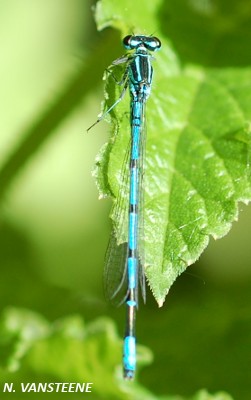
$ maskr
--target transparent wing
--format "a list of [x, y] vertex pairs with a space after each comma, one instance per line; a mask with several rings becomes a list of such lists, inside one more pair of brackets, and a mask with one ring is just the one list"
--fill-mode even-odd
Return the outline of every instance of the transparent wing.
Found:
[[[129, 177], [130, 175], [129, 164], [131, 141], [128, 144], [121, 170], [119, 179], [120, 183], [120, 189], [118, 197], [112, 211], [112, 220], [117, 222], [116, 230], [113, 229], [107, 249], [105, 259], [104, 277], [103, 278], [104, 290], [106, 299], [115, 305], [120, 305], [125, 301], [128, 291], [127, 266], [127, 256], [128, 218], [129, 196]], [[143, 102], [143, 113], [141, 131], [139, 169], [139, 204], [138, 208], [139, 212], [138, 217], [138, 252], [139, 256], [138, 275], [138, 279], [144, 303], [146, 299], [144, 264], [144, 164], [146, 137], [145, 104]], [[117, 238], [124, 238], [123, 243], [118, 243]]]
[[140, 143], [140, 151], [139, 174], [139, 190], [138, 223], [138, 247], [139, 259], [138, 276], [141, 292], [142, 297], [144, 302], [146, 301], [146, 285], [144, 269], [144, 209], [145, 206], [144, 201], [144, 164], [146, 148], [147, 131], [146, 129], [145, 106], [145, 101], [143, 101], [142, 112], [141, 138]]
[[[119, 179], [120, 183], [120, 188], [118, 197], [112, 209], [112, 220], [116, 222], [116, 231], [114, 227], [110, 238], [105, 257], [105, 263], [103, 280], [105, 297], [110, 302], [115, 305], [120, 305], [125, 299], [127, 295], [127, 256], [128, 216], [129, 189], [129, 165], [130, 143], [129, 141], [122, 165]], [[123, 243], [118, 243], [117, 238], [124, 238]]]

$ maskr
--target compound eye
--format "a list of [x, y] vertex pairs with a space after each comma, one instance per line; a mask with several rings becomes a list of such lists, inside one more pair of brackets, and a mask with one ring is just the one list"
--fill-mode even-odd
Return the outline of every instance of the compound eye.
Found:
[[123, 43], [124, 47], [128, 50], [132, 48], [131, 45], [131, 40], [132, 36], [130, 35], [126, 36], [123, 40]]
[[161, 41], [156, 37], [152, 38], [155, 40], [155, 49], [157, 50], [161, 48]]
[[148, 50], [153, 51], [159, 50], [161, 46], [161, 44], [160, 40], [156, 37], [151, 37], [150, 39], [145, 42], [145, 46], [146, 46]]

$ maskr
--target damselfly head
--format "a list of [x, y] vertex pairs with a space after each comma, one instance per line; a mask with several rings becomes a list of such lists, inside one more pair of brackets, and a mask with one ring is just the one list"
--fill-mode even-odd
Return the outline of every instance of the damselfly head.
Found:
[[128, 50], [131, 50], [136, 49], [143, 46], [145, 48], [150, 51], [155, 51], [160, 49], [161, 45], [161, 44], [160, 40], [156, 37], [152, 36], [136, 35], [128, 35], [123, 39], [123, 43], [124, 47]]

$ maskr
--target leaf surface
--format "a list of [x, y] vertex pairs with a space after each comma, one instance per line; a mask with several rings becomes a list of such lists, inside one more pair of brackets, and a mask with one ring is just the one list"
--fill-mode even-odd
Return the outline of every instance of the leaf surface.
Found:
[[[147, 133], [144, 178], [144, 223], [144, 270], [154, 296], [161, 307], [173, 282], [188, 266], [196, 261], [208, 244], [210, 236], [217, 239], [227, 234], [233, 221], [238, 218], [238, 201], [248, 203], [251, 197], [250, 172], [250, 161], [251, 68], [232, 68], [212, 69], [188, 65], [180, 66], [178, 58], [166, 38], [159, 35], [163, 45], [156, 58], [151, 96], [146, 105], [147, 123]], [[98, 184], [101, 196], [111, 195], [115, 201], [111, 216], [118, 243], [126, 242], [127, 233], [127, 192], [123, 188], [125, 180], [121, 165], [128, 152], [130, 138], [129, 105], [129, 96], [125, 96], [123, 100], [111, 113], [113, 124], [110, 140], [98, 158]], [[118, 23], [124, 35], [124, 25], [117, 22], [126, 19], [128, 29], [135, 24], [134, 16], [129, 7], [125, 16], [122, 6], [117, 5], [118, 10], [109, 16], [109, 0], [99, 2], [97, 17], [100, 28], [106, 23], [118, 28]], [[145, 33], [147, 17], [157, 20], [159, 1], [152, 2], [151, 10], [145, 9], [144, 18], [137, 26], [136, 32]], [[106, 86], [106, 102], [104, 106], [109, 107], [120, 94], [120, 89], [108, 78]], [[105, 18], [101, 15], [105, 8]], [[155, 5], [155, 15], [152, 13]]]

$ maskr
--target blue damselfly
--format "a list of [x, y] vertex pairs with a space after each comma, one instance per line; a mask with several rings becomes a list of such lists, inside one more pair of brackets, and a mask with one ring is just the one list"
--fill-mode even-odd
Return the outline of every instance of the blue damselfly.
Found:
[[[105, 281], [105, 288], [109, 298], [115, 298], [125, 288], [122, 296], [127, 308], [126, 317], [126, 327], [124, 341], [123, 359], [124, 377], [131, 380], [134, 376], [136, 367], [136, 347], [135, 328], [136, 310], [138, 306], [138, 287], [140, 282], [143, 298], [145, 298], [145, 279], [142, 263], [142, 256], [139, 251], [139, 242], [142, 229], [140, 229], [140, 217], [142, 213], [141, 206], [141, 196], [143, 179], [144, 157], [145, 113], [145, 103], [150, 94], [152, 81], [153, 69], [151, 63], [153, 57], [151, 53], [161, 48], [161, 43], [159, 39], [153, 36], [135, 35], [128, 35], [123, 40], [124, 47], [132, 52], [113, 61], [111, 68], [125, 63], [125, 70], [122, 79], [119, 83], [122, 88], [121, 93], [119, 97], [92, 126], [104, 118], [123, 98], [128, 87], [130, 94], [130, 111], [131, 141], [128, 173], [129, 177], [128, 182], [129, 187], [128, 196], [128, 230], [127, 243], [123, 243], [118, 246], [113, 236], [111, 239], [106, 254]], [[118, 279], [113, 279], [112, 273], [118, 275], [118, 271], [122, 271]], [[119, 282], [116, 287], [110, 287], [110, 282]], [[122, 270], [116, 263], [119, 261], [122, 265]]]

